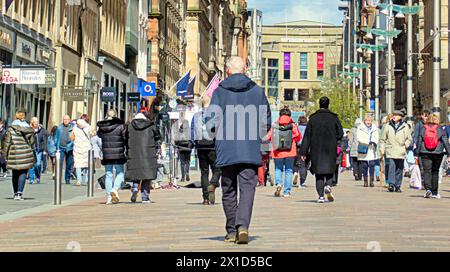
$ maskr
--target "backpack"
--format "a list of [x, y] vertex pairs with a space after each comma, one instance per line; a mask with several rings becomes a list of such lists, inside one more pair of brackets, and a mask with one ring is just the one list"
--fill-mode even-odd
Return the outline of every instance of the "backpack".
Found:
[[273, 126], [273, 138], [272, 142], [274, 150], [283, 151], [290, 151], [292, 146], [293, 138], [293, 126], [294, 125], [290, 124], [286, 126], [281, 126], [277, 123], [276, 122]]
[[424, 144], [426, 149], [430, 151], [432, 151], [436, 149], [439, 143], [439, 139], [437, 134], [437, 130], [438, 126], [436, 125], [425, 125], [424, 128], [425, 128], [424, 139]]

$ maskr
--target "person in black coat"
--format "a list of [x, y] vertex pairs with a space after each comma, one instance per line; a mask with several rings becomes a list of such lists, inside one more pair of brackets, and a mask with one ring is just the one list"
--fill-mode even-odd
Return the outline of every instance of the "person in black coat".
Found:
[[127, 165], [126, 180], [133, 181], [131, 202], [135, 202], [138, 192], [139, 184], [141, 187], [142, 199], [142, 203], [146, 204], [151, 202], [149, 197], [150, 191], [151, 181], [157, 179], [157, 171], [158, 167], [157, 154], [158, 147], [161, 136], [158, 128], [155, 123], [151, 113], [147, 112], [143, 113], [138, 113], [130, 123], [128, 126], [126, 134], [127, 142], [127, 150], [128, 160]]
[[328, 201], [334, 201], [334, 197], [331, 192], [331, 188], [336, 167], [338, 147], [343, 136], [343, 130], [341, 124], [337, 115], [328, 109], [330, 101], [327, 97], [322, 97], [319, 101], [320, 109], [312, 115], [306, 129], [305, 134], [300, 150], [300, 154], [304, 159], [308, 153], [311, 161], [311, 166], [310, 170], [316, 177], [316, 188], [319, 195], [318, 203], [324, 203], [324, 193], [326, 193]]
[[[106, 120], [97, 123], [98, 129], [97, 135], [102, 140], [102, 150], [103, 156], [102, 163], [105, 167], [105, 187], [107, 196], [107, 200], [106, 204], [117, 203], [120, 201], [118, 192], [124, 180], [124, 165], [127, 161], [125, 153], [126, 140], [126, 128], [124, 123], [121, 119], [117, 118], [117, 114], [115, 110], [109, 110], [107, 114]], [[116, 173], [115, 179], [113, 181], [113, 169], [115, 169]]]
[[6, 178], [7, 176], [8, 171], [6, 165], [5, 154], [1, 151], [3, 146], [5, 137], [6, 137], [7, 129], [4, 124], [3, 122], [4, 121], [0, 119], [0, 170], [4, 171], [2, 177]]

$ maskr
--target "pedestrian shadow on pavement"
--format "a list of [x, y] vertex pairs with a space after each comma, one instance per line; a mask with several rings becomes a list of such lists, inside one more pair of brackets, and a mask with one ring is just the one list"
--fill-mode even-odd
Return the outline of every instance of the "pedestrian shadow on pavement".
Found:
[[196, 202], [194, 203], [185, 203], [185, 205], [194, 205], [209, 206], [219, 206], [223, 203], [217, 202], [213, 205], [203, 205], [203, 203], [201, 202]]
[[[35, 198], [24, 198], [25, 201], [35, 200]], [[10, 198], [3, 198], [6, 200], [14, 200], [14, 198], [12, 197], [8, 197]]]
[[321, 204], [325, 204], [330, 202], [321, 203], [317, 203], [317, 200], [302, 200], [300, 201], [296, 201], [299, 203], [310, 203]]
[[[224, 236], [214, 236], [216, 237], [212, 237], [200, 238], [200, 240], [204, 240], [217, 241], [224, 242]], [[249, 236], [249, 242], [255, 241], [261, 238], [261, 236]]]

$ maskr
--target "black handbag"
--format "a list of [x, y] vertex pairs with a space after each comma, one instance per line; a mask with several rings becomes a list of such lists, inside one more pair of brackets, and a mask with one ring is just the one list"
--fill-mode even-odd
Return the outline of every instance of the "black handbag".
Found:
[[100, 186], [104, 191], [106, 187], [105, 188], [106, 174], [102, 176], [97, 180], [97, 181]]

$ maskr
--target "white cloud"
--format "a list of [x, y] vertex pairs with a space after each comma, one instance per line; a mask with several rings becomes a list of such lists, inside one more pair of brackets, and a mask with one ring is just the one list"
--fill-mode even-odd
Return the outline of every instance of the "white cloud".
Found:
[[270, 24], [279, 23], [288, 21], [309, 20], [333, 24], [337, 25], [341, 24], [342, 18], [343, 17], [342, 12], [338, 10], [339, 0], [248, 0], [248, 8], [256, 8], [263, 11], [263, 23], [267, 25]]

